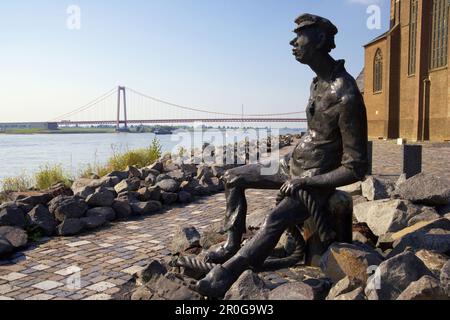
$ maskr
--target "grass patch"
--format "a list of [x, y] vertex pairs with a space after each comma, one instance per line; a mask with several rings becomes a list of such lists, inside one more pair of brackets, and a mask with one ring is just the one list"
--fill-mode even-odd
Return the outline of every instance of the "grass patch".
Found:
[[48, 189], [52, 186], [57, 183], [63, 183], [67, 186], [71, 186], [71, 179], [70, 175], [63, 170], [62, 166], [58, 164], [59, 165], [46, 165], [41, 167], [39, 171], [35, 173], [34, 177], [35, 183], [35, 187], [40, 190], [44, 190]]
[[94, 174], [102, 177], [113, 171], [120, 171], [124, 170], [129, 166], [134, 166], [138, 168], [142, 168], [152, 164], [161, 157], [162, 151], [162, 147], [158, 139], [155, 138], [149, 147], [126, 151], [121, 153], [116, 149], [113, 148], [113, 154], [106, 164], [102, 165], [97, 163], [88, 165], [85, 170], [81, 173], [81, 177], [88, 178]]
[[6, 178], [1, 181], [1, 191], [4, 195], [5, 194], [12, 192], [23, 192], [28, 190], [33, 187], [33, 182], [31, 178], [27, 175], [25, 174], [20, 175], [22, 176], [12, 177]]

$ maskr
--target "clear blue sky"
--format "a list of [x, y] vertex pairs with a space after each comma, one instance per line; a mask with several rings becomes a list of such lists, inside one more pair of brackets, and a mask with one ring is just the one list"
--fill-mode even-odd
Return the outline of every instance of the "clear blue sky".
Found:
[[[301, 13], [309, 12], [327, 17], [338, 26], [337, 49], [332, 53], [335, 58], [345, 59], [348, 71], [356, 77], [363, 67], [364, 54], [362, 45], [388, 29], [389, 0], [144, 0], [80, 0], [66, 1], [44, 0], [1, 1], [0, 9], [0, 121], [45, 121], [76, 108], [118, 85], [124, 85], [154, 96], [183, 105], [239, 113], [244, 103], [246, 113], [267, 113], [303, 110], [307, 100], [312, 73], [308, 68], [297, 63], [291, 53], [290, 41], [293, 37], [294, 19]], [[381, 6], [382, 21], [381, 30], [369, 30], [366, 26], [368, 4], [377, 3]], [[67, 6], [75, 4], [81, 8], [81, 31], [71, 31], [66, 28]]]

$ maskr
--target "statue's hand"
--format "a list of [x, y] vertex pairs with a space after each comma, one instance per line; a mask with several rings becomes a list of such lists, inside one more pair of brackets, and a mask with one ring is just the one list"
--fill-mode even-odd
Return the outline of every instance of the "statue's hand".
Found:
[[280, 195], [285, 196], [283, 197], [288, 196], [295, 197], [301, 189], [307, 186], [307, 179], [301, 178], [297, 178], [299, 179], [293, 179], [288, 181], [281, 187], [280, 191]]

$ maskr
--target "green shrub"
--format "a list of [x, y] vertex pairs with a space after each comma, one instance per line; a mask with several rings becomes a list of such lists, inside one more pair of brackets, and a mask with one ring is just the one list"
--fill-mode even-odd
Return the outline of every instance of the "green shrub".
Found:
[[35, 173], [34, 177], [36, 185], [35, 184], [36, 188], [40, 190], [44, 190], [49, 189], [53, 185], [57, 183], [63, 183], [68, 186], [70, 186], [70, 181], [71, 179], [69, 175], [63, 170], [62, 166], [58, 164], [59, 165], [46, 165], [41, 167], [39, 171]]

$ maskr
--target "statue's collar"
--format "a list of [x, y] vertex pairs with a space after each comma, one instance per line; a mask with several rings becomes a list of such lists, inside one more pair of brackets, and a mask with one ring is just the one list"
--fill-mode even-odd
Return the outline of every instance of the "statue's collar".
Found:
[[[339, 60], [337, 60], [334, 68], [331, 74], [331, 78], [332, 80], [336, 79], [339, 74], [344, 71], [345, 71], [345, 60], [343, 59]], [[316, 84], [319, 80], [318, 76], [313, 79], [313, 83]]]

